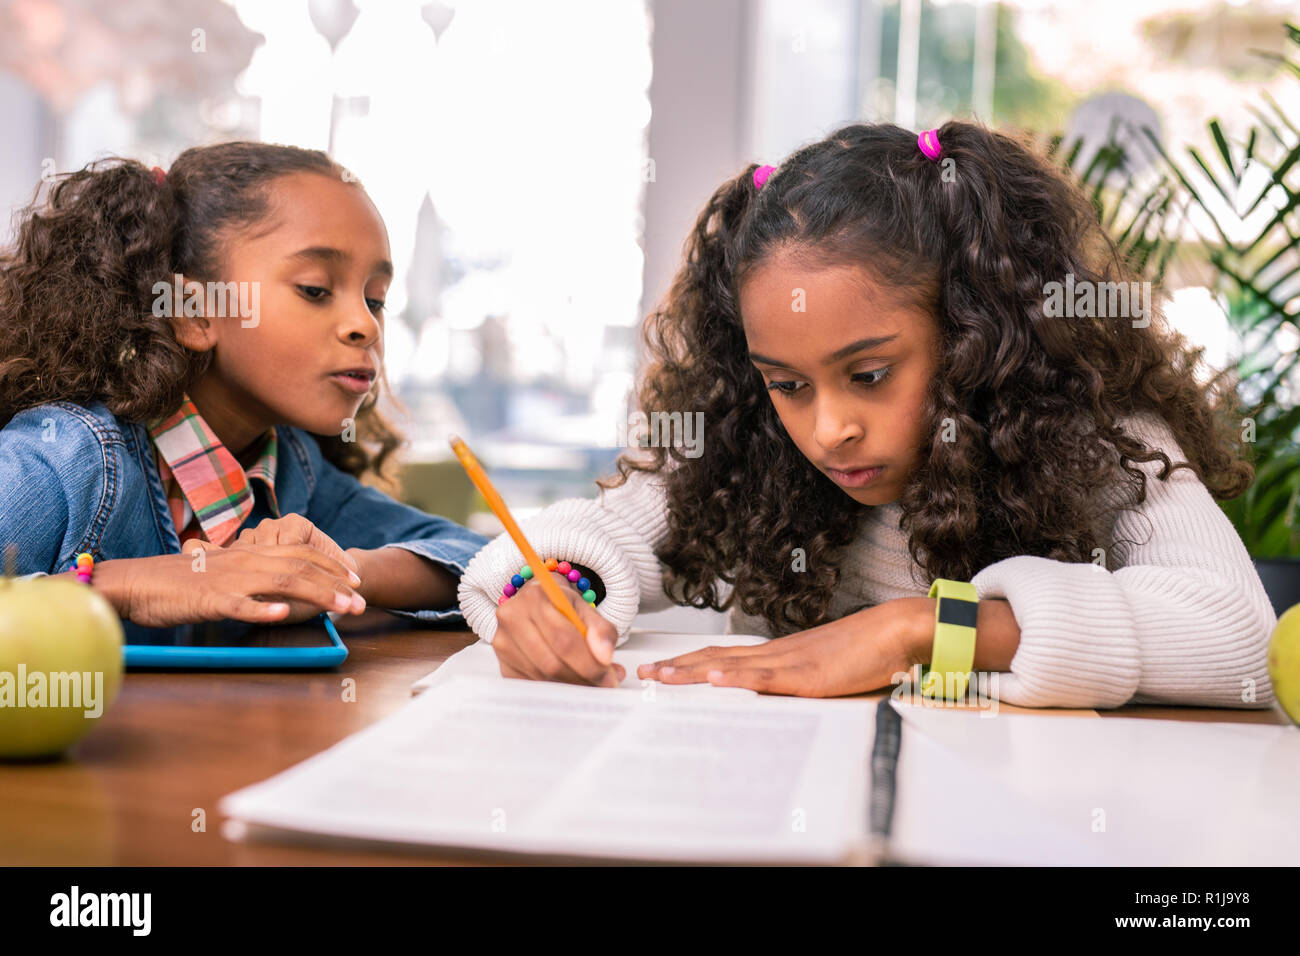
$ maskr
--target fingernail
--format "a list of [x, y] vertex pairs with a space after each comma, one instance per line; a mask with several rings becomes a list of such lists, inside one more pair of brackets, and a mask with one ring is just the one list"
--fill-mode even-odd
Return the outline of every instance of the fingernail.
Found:
[[342, 592], [337, 592], [336, 594], [335, 605], [338, 610], [346, 610], [351, 606], [352, 600], [350, 596]]
[[352, 596], [351, 605], [352, 609], [357, 612], [365, 611], [366, 603], [362, 595], [358, 593]]
[[675, 670], [674, 666], [667, 665], [659, 668], [659, 674], [662, 676], [670, 676]]
[[349, 573], [349, 579], [352, 586], [356, 587], [361, 584], [361, 580], [358, 574], [350, 570]]

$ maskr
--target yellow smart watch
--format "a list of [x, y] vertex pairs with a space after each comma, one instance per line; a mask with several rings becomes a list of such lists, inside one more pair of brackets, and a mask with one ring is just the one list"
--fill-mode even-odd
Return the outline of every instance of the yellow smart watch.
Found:
[[978, 591], [972, 583], [937, 578], [932, 584], [928, 596], [937, 598], [934, 640], [930, 664], [922, 670], [921, 691], [923, 697], [943, 696], [952, 699], [964, 698], [974, 660], [978, 599]]

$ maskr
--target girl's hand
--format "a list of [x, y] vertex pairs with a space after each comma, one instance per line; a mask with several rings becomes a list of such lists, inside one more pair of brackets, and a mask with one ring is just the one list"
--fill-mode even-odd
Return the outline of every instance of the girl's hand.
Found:
[[617, 636], [616, 629], [573, 589], [572, 584], [559, 572], [550, 572], [587, 626], [586, 640], [568, 619], [553, 606], [539, 583], [528, 581], [497, 610], [497, 629], [492, 643], [503, 676], [615, 687], [620, 684], [626, 673], [625, 668], [612, 662], [612, 652]]
[[[254, 546], [305, 544], [346, 566], [348, 583], [354, 588], [361, 587], [360, 568], [355, 558], [346, 552], [332, 539], [301, 514], [291, 513], [280, 518], [266, 518], [257, 527], [244, 529], [229, 547], [234, 548]], [[320, 613], [321, 609], [311, 603], [291, 600], [289, 613], [281, 623], [294, 623], [309, 619]], [[359, 595], [360, 609], [353, 608], [356, 602], [346, 608], [329, 607], [324, 609], [359, 613], [365, 609], [365, 598]]]
[[365, 603], [349, 583], [350, 567], [308, 544], [241, 544], [224, 549], [204, 543], [203, 549], [192, 547], [190, 553], [105, 562], [105, 583], [120, 596], [115, 605], [122, 617], [142, 626], [162, 627], [227, 618], [254, 623], [275, 624], [296, 623], [326, 611], [361, 613]]
[[[354, 573], [359, 575], [360, 569], [356, 560], [328, 536], [302, 515], [292, 512], [284, 517], [263, 519], [256, 528], [245, 528], [230, 547], [245, 545], [306, 544], [343, 563]], [[355, 587], [361, 583], [359, 579], [353, 583]]]
[[933, 635], [933, 610], [928, 600], [907, 598], [883, 603], [818, 627], [756, 646], [714, 646], [638, 667], [638, 676], [672, 684], [708, 682], [718, 686], [744, 687], [765, 693], [811, 697], [830, 697], [862, 693], [893, 684], [899, 673], [908, 673], [927, 647], [926, 626]]

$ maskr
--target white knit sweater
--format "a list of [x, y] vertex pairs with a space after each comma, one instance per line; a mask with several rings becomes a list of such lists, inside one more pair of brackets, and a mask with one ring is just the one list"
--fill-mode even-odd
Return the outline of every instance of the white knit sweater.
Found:
[[[1136, 542], [1107, 553], [1107, 569], [1092, 563], [1070, 563], [1029, 555], [1006, 558], [979, 571], [972, 580], [981, 598], [1007, 598], [1022, 633], [1009, 670], [990, 683], [1000, 699], [1019, 706], [1109, 708], [1131, 702], [1233, 707], [1267, 707], [1275, 701], [1266, 666], [1266, 649], [1277, 619], [1242, 540], [1199, 479], [1188, 469], [1178, 469], [1163, 481], [1156, 477], [1162, 463], [1136, 463], [1148, 475], [1146, 502], [1105, 518], [1101, 540]], [[672, 604], [662, 590], [662, 568], [653, 551], [667, 533], [667, 507], [657, 476], [634, 472], [626, 484], [600, 493], [598, 499], [565, 499], [519, 523], [538, 554], [572, 560], [597, 572], [608, 590], [598, 609], [618, 630], [622, 645], [638, 612], [663, 610]], [[915, 578], [897, 503], [867, 508], [858, 537], [848, 551], [831, 608], [832, 618], [896, 598], [927, 595], [919, 567]], [[461, 605], [470, 628], [489, 643], [495, 634], [497, 601], [504, 584], [524, 561], [509, 535], [501, 534], [472, 559], [458, 587]], [[1173, 463], [1186, 460], [1163, 419], [1145, 415], [1124, 421], [1125, 431], [1166, 452]], [[771, 636], [763, 621], [731, 609], [727, 632]], [[1112, 488], [1098, 496], [1099, 501], [1118, 501]]]

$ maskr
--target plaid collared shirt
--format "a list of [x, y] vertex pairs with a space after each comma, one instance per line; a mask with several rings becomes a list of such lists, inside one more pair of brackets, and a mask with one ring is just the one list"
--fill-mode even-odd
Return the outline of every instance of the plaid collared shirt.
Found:
[[183, 548], [187, 541], [197, 538], [225, 547], [235, 536], [255, 505], [250, 480], [256, 478], [264, 482], [271, 511], [279, 518], [274, 486], [278, 448], [275, 427], [270, 428], [264, 438], [258, 458], [246, 471], [204, 421], [189, 396], [185, 395], [181, 407], [169, 417], [149, 423], [148, 430], [154, 444], [161, 478], [167, 495], [168, 505]]

